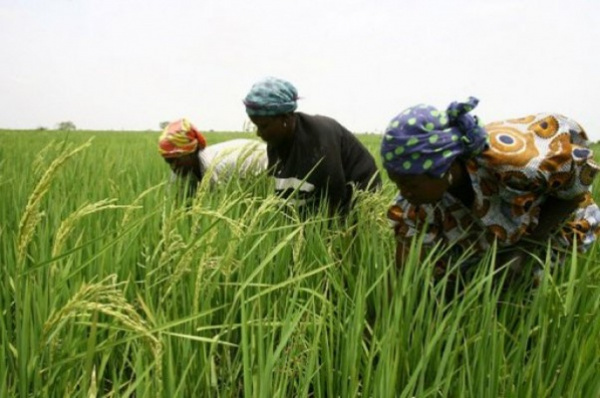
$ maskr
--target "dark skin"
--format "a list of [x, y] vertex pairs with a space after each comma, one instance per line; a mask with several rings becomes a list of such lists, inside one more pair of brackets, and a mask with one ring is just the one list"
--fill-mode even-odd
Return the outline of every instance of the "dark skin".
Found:
[[[435, 203], [442, 199], [443, 194], [447, 191], [462, 202], [467, 208], [471, 208], [474, 198], [474, 194], [470, 179], [464, 163], [457, 159], [451, 166], [449, 172], [452, 177], [452, 183], [449, 182], [448, 173], [442, 178], [433, 177], [428, 175], [400, 175], [387, 172], [389, 177], [396, 185], [402, 194], [410, 203], [415, 205]], [[548, 197], [541, 206], [538, 226], [527, 236], [527, 242], [521, 242], [516, 245], [514, 251], [500, 255], [497, 262], [499, 266], [510, 263], [510, 269], [515, 274], [522, 272], [527, 253], [540, 244], [544, 245], [550, 236], [573, 212], [579, 205], [581, 198], [577, 198], [570, 200], [564, 200], [554, 197]], [[409, 247], [405, 246], [402, 242], [398, 242], [396, 249], [396, 264], [398, 268], [402, 267], [408, 254]]]
[[194, 152], [174, 158], [166, 158], [165, 160], [169, 165], [171, 169], [181, 180], [183, 184], [180, 188], [179, 195], [184, 198], [187, 197], [193, 197], [196, 191], [198, 184], [202, 179], [204, 174], [203, 168], [200, 161], [199, 154], [199, 150], [194, 151]]
[[201, 180], [203, 175], [202, 168], [200, 163], [199, 154], [198, 155], [199, 149], [193, 152], [179, 157], [171, 158], [166, 158], [165, 160], [169, 165], [173, 172], [179, 176], [184, 177], [188, 176], [192, 173], [199, 180]]
[[250, 120], [254, 123], [257, 128], [257, 135], [268, 144], [277, 147], [290, 142], [292, 140], [296, 124], [296, 117], [294, 113], [288, 113], [274, 116], [249, 116]]

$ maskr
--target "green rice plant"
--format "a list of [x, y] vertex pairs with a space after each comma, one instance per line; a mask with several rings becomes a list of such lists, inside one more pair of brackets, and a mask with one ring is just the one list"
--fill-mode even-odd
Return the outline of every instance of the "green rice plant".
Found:
[[73, 230], [77, 221], [87, 215], [106, 210], [123, 208], [130, 209], [132, 206], [127, 206], [115, 205], [116, 199], [106, 199], [90, 204], [84, 204], [62, 221], [56, 233], [54, 243], [52, 250], [52, 256], [55, 257], [59, 255], [64, 245], [67, 238]]
[[42, 200], [49, 188], [53, 177], [57, 170], [70, 158], [79, 152], [85, 149], [91, 145], [91, 139], [84, 144], [60, 155], [58, 158], [53, 161], [44, 173], [30, 196], [20, 222], [17, 237], [17, 246], [18, 262], [22, 263], [25, 256], [27, 246], [33, 235], [36, 227], [42, 218], [44, 214], [39, 208]]
[[121, 223], [122, 226], [127, 226], [131, 220], [133, 216], [134, 211], [142, 208], [140, 204], [144, 197], [154, 192], [158, 189], [164, 187], [165, 183], [164, 182], [157, 185], [151, 187], [147, 189], [138, 196], [135, 199], [131, 204], [132, 205], [127, 206], [126, 210], [123, 216]]
[[[433, 277], [433, 265], [448, 249], [441, 246], [426, 249], [418, 237], [413, 241], [407, 262], [399, 271], [394, 263], [395, 240], [384, 215], [397, 190], [386, 178], [380, 193], [357, 193], [354, 210], [345, 219], [330, 216], [324, 208], [311, 215], [300, 215], [287, 201], [272, 194], [273, 183], [265, 173], [249, 179], [232, 178], [216, 186], [202, 184], [190, 202], [176, 200], [168, 166], [156, 153], [157, 132], [40, 132], [35, 141], [21, 139], [21, 132], [0, 131], [0, 351], [0, 396], [54, 396], [271, 397], [367, 396], [372, 397], [520, 397], [599, 396], [600, 285], [597, 244], [584, 256], [571, 247], [560, 265], [547, 252], [527, 265], [543, 267], [544, 277], [534, 290], [525, 283], [503, 287], [504, 269], [497, 267], [494, 247], [460, 283], [449, 276]], [[54, 162], [87, 142], [94, 135], [93, 145], [62, 162], [59, 170]], [[375, 155], [380, 136], [360, 136]], [[243, 135], [208, 133], [210, 143]], [[50, 177], [40, 172], [44, 164], [54, 165]], [[456, 270], [469, 254], [451, 264]]]
[[[156, 396], [161, 396], [162, 374], [161, 362], [162, 352], [162, 344], [159, 337], [153, 334], [147, 323], [127, 300], [124, 296], [116, 280], [116, 276], [112, 275], [97, 283], [91, 284], [83, 284], [79, 290], [62, 308], [53, 312], [43, 325], [41, 342], [42, 348], [49, 347], [49, 368], [55, 367], [55, 362], [62, 360], [70, 361], [72, 358], [56, 358], [58, 354], [58, 346], [72, 343], [67, 341], [61, 342], [59, 336], [63, 329], [67, 328], [70, 321], [77, 321], [84, 324], [90, 319], [94, 319], [91, 325], [94, 338], [98, 327], [105, 327], [109, 329], [124, 330], [136, 337], [146, 342], [150, 350], [155, 369]], [[96, 348], [96, 342], [92, 340], [88, 343], [87, 354], [88, 358], [87, 376], [81, 380], [92, 380], [91, 357], [96, 349], [101, 350], [102, 346]], [[111, 320], [105, 324], [99, 323], [97, 314], [103, 314]], [[89, 390], [83, 387], [83, 391]], [[61, 346], [61, 351], [65, 349]]]

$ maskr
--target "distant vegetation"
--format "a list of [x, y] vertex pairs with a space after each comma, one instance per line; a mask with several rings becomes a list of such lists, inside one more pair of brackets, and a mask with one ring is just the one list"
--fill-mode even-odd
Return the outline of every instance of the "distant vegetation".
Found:
[[76, 130], [76, 125], [71, 121], [62, 121], [64, 122], [59, 122], [57, 125], [57, 130], [64, 131], [72, 131]]

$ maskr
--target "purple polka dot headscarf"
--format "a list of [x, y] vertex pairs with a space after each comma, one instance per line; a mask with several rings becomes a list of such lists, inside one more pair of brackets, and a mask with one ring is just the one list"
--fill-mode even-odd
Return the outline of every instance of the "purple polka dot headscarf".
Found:
[[293, 112], [297, 107], [298, 94], [296, 89], [292, 84], [285, 80], [273, 77], [268, 77], [255, 83], [243, 101], [246, 111], [249, 116], [273, 116]]
[[413, 175], [426, 174], [436, 177], [442, 177], [457, 157], [470, 158], [482, 152], [488, 146], [488, 138], [487, 133], [477, 118], [467, 113], [476, 107], [479, 101], [472, 96], [465, 102], [452, 102], [445, 112], [428, 105], [420, 105], [409, 108], [392, 119], [385, 132], [381, 146], [381, 155], [384, 168], [389, 172], [402, 175], [408, 174]]

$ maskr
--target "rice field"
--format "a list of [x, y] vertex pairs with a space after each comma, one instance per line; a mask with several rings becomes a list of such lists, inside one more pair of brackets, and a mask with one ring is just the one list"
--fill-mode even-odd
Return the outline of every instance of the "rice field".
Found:
[[[394, 241], [384, 213], [396, 190], [386, 178], [382, 193], [362, 197], [349, 221], [332, 220], [321, 214], [302, 219], [282, 200], [272, 195], [268, 177], [233, 181], [214, 190], [202, 185], [193, 201], [178, 202], [168, 181], [170, 171], [156, 151], [157, 132], [43, 132], [2, 130], [0, 134], [0, 397], [593, 397], [600, 396], [600, 257], [596, 246], [586, 256], [569, 256], [563, 267], [539, 258], [548, 273], [537, 290], [521, 286], [499, 289], [492, 253], [479, 264], [476, 275], [454, 299], [446, 299], [449, 282], [431, 283], [432, 265], [443, 249], [423, 252], [417, 240], [402, 274], [394, 268]], [[363, 135], [361, 139], [378, 158], [379, 136]], [[208, 133], [208, 143], [245, 135], [241, 133]]]

